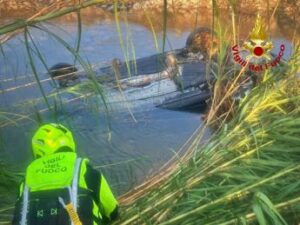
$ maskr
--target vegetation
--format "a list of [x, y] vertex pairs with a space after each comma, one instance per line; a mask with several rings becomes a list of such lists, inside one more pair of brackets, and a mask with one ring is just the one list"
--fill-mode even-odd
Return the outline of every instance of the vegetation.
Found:
[[[245, 72], [233, 67], [225, 70], [228, 43], [224, 40], [230, 29], [226, 32], [219, 23], [219, 14], [216, 1], [212, 1], [214, 16], [213, 28], [217, 31], [220, 42], [218, 58], [210, 63], [209, 69], [215, 74], [216, 80], [211, 86], [214, 94], [210, 110], [207, 115], [207, 125], [219, 125], [215, 135], [204, 145], [198, 146], [203, 130], [194, 137], [190, 143], [189, 150], [181, 157], [177, 157], [158, 174], [128, 193], [120, 197], [122, 217], [115, 224], [235, 224], [294, 224], [300, 220], [300, 184], [299, 179], [300, 163], [300, 86], [299, 77], [300, 55], [300, 43], [295, 44], [292, 58], [285, 64], [278, 68], [263, 72], [261, 83], [252, 89], [250, 93], [238, 103], [231, 99], [239, 88], [240, 84], [240, 78]], [[0, 28], [1, 43], [23, 28], [26, 51], [37, 86], [42, 94], [41, 98], [31, 104], [35, 106], [40, 102], [44, 103], [49, 111], [55, 115], [58, 106], [63, 107], [67, 102], [62, 101], [60, 96], [63, 92], [76, 93], [79, 98], [84, 98], [92, 94], [99, 96], [99, 100], [105, 103], [105, 97], [101, 86], [97, 80], [91, 65], [83, 60], [79, 54], [81, 32], [81, 24], [80, 9], [99, 3], [101, 1], [92, 0], [76, 5], [63, 5], [58, 11], [53, 8], [48, 8], [32, 18], [11, 23]], [[86, 84], [60, 92], [48, 94], [44, 92], [32, 55], [37, 55], [40, 61], [49, 72], [48, 66], [31, 36], [29, 28], [42, 30], [55, 39], [74, 56], [74, 60], [80, 64], [90, 81]], [[39, 23], [71, 12], [78, 12], [78, 24], [77, 43], [74, 47]], [[43, 110], [38, 110], [31, 112], [31, 116], [7, 112], [0, 110], [0, 126], [2, 130], [8, 124], [18, 124], [18, 120], [29, 119], [41, 123]], [[19, 178], [17, 173], [7, 172], [7, 165], [0, 161], [0, 180], [13, 183], [0, 183], [0, 187], [9, 186], [16, 183]], [[232, 39], [236, 44], [236, 1], [229, 1], [232, 9]], [[9, 224], [11, 205], [0, 210], [0, 224]], [[165, 46], [167, 23], [167, 1], [164, 1], [163, 42], [163, 51]], [[121, 45], [123, 39], [120, 29], [118, 29]], [[157, 38], [153, 29], [153, 36], [157, 47]], [[128, 55], [122, 47], [127, 62]], [[117, 9], [114, 18], [119, 19]], [[227, 103], [225, 110], [219, 110]], [[133, 43], [130, 51], [134, 52]], [[151, 20], [147, 16], [148, 20], [152, 27]], [[130, 75], [130, 65], [128, 69]]]
[[[190, 149], [184, 156], [138, 187], [120, 198], [123, 208], [121, 219], [115, 224], [223, 224], [296, 224], [299, 220], [300, 201], [299, 188], [299, 147], [300, 143], [299, 132], [299, 105], [300, 101], [299, 62], [300, 55], [299, 44], [294, 46], [293, 56], [287, 64], [283, 64], [278, 68], [266, 71], [262, 75], [261, 82], [244, 98], [238, 103], [232, 99], [241, 85], [240, 79], [245, 71], [233, 67], [225, 70], [227, 44], [223, 35], [225, 30], [219, 29], [220, 48], [216, 67], [212, 67], [216, 80], [212, 87], [214, 95], [207, 117], [207, 124], [219, 127], [218, 131], [203, 147], [196, 144], [201, 137], [201, 131]], [[216, 6], [216, 26], [218, 31], [218, 11]], [[234, 39], [236, 27], [233, 19], [233, 37]]]
[[122, 216], [118, 224], [241, 224], [293, 224], [299, 220], [300, 201], [299, 186], [299, 160], [300, 133], [299, 129], [300, 117], [300, 83], [298, 78], [300, 53], [298, 45], [284, 73], [280, 71], [266, 71], [261, 84], [252, 90], [250, 94], [240, 102], [237, 111], [233, 120], [224, 124], [221, 130], [204, 146], [199, 146], [191, 150], [190, 154], [178, 161], [173, 169], [154, 177], [143, 185], [124, 196], [121, 200], [124, 205]]

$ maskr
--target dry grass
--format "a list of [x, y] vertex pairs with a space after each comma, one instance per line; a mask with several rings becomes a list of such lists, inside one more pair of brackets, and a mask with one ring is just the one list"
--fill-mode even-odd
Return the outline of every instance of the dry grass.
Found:
[[214, 138], [202, 147], [195, 145], [179, 160], [129, 193], [119, 198], [124, 207], [121, 219], [117, 224], [233, 224], [239, 222], [244, 225], [256, 220], [261, 224], [275, 224], [290, 224], [300, 219], [297, 215], [299, 208], [299, 194], [296, 188], [300, 183], [296, 181], [299, 173], [299, 151], [300, 141], [299, 137], [300, 89], [299, 82], [296, 76], [299, 69], [299, 46], [295, 56], [288, 65], [284, 73], [273, 71], [265, 74], [264, 82], [254, 89], [240, 104], [233, 120], [223, 127]]
[[[215, 73], [217, 78], [212, 88], [213, 92], [213, 97], [207, 119], [208, 125], [217, 124], [221, 126], [218, 132], [206, 145], [198, 146], [205, 128], [199, 128], [178, 154], [165, 165], [160, 172], [129, 192], [120, 197], [119, 201], [122, 207], [122, 217], [115, 223], [124, 224], [244, 224], [253, 222], [263, 224], [283, 224], [299, 222], [299, 175], [300, 169], [299, 146], [300, 104], [299, 67], [300, 57], [299, 46], [295, 46], [294, 58], [281, 70], [274, 70], [265, 73], [261, 83], [245, 98], [238, 103], [234, 102], [232, 97], [241, 84], [241, 77], [245, 71], [230, 70], [225, 71], [223, 65], [227, 44], [222, 38], [221, 42], [226, 47], [220, 47]], [[27, 31], [28, 27], [102, 2], [101, 0], [91, 0], [80, 4], [74, 4], [74, 1], [61, 1], [43, 8], [27, 19], [9, 24], [0, 28], [1, 44], [19, 32]], [[86, 71], [91, 74], [91, 86], [101, 95], [101, 89], [97, 86], [90, 68], [85, 62], [80, 61]], [[76, 49], [72, 49], [58, 37], [48, 31], [50, 35], [61, 41], [74, 55], [76, 59], [81, 60]], [[233, 39], [236, 43], [235, 23], [233, 18]], [[166, 23], [167, 11], [163, 14], [165, 19], [164, 26], [166, 31]], [[237, 8], [234, 1], [230, 1], [232, 8]], [[229, 78], [224, 79], [224, 74], [230, 74]], [[29, 58], [31, 53], [28, 47]], [[0, 116], [5, 117], [3, 112]], [[217, 10], [213, 12], [218, 14]]]

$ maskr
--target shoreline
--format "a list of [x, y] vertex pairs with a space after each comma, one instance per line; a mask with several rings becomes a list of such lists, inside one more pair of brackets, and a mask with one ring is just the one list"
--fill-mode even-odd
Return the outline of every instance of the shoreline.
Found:
[[[211, 1], [207, 2], [202, 0], [167, 0], [167, 13], [164, 13], [163, 0], [123, 0], [125, 4], [118, 4], [118, 11], [120, 20], [136, 23], [159, 32], [163, 30], [163, 26], [162, 21], [167, 14], [167, 27], [172, 29], [179, 34], [183, 31], [191, 31], [197, 27], [203, 26], [208, 27], [212, 26], [213, 13]], [[261, 0], [239, 1], [235, 8], [235, 15], [232, 10], [227, 0], [218, 0], [217, 4], [219, 19], [223, 25], [232, 24], [232, 19], [234, 15], [236, 25], [239, 33], [243, 39], [248, 35], [249, 29], [254, 23], [257, 12], [260, 12], [266, 22], [268, 29], [271, 33], [278, 27], [281, 34], [289, 40], [293, 39], [293, 35], [300, 36], [300, 10], [300, 1], [292, 2], [270, 0], [268, 5]], [[0, 26], [11, 23], [19, 19], [22, 20], [36, 17], [38, 15], [46, 15], [62, 8], [61, 0], [41, 0], [37, 2], [36, 0], [24, 0], [21, 5], [18, 0], [0, 0]], [[115, 21], [114, 5], [111, 0], [107, 0], [101, 3], [80, 10], [81, 15], [86, 24], [90, 24], [101, 21]], [[64, 15], [62, 18], [53, 19], [56, 21], [62, 21], [65, 23], [77, 21], [77, 14], [75, 12]], [[73, 5], [64, 2], [64, 7]], [[241, 25], [249, 23], [249, 27]], [[50, 3], [56, 3], [50, 7]]]
[[[180, 36], [183, 32], [191, 32], [197, 27], [212, 27], [212, 20], [213, 16], [211, 11], [206, 8], [199, 8], [189, 13], [184, 13], [184, 11], [180, 10], [176, 12], [168, 12], [167, 23], [167, 28]], [[292, 40], [294, 36], [299, 37], [300, 35], [300, 26], [297, 27], [297, 21], [300, 23], [300, 18], [293, 19], [294, 14], [289, 14], [289, 18], [281, 19], [286, 15], [281, 8], [278, 8], [278, 13], [272, 19], [268, 19], [271, 12], [266, 12], [261, 14], [265, 21], [269, 32], [274, 36], [282, 36], [288, 40]], [[164, 13], [156, 10], [142, 10], [136, 11], [138, 10], [120, 11], [119, 16], [120, 21], [132, 23], [147, 27], [150, 31], [161, 32], [163, 31], [163, 26], [162, 21], [164, 17]], [[89, 26], [100, 22], [115, 23], [115, 13], [93, 6], [81, 9], [81, 18], [83, 23]], [[246, 13], [240, 13], [236, 15], [236, 25], [238, 29], [239, 38], [243, 39], [248, 37], [250, 27], [254, 25], [256, 14], [248, 12]], [[77, 13], [73, 12], [62, 16], [62, 17], [53, 19], [54, 24], [67, 24], [77, 22]], [[3, 18], [0, 13], [0, 26], [14, 22], [19, 19], [29, 18], [31, 14], [25, 15], [23, 11], [23, 15], [18, 15], [10, 14], [9, 16]], [[219, 17], [222, 24], [225, 25], [232, 22], [230, 10], [223, 10]], [[243, 24], [249, 24], [249, 26], [243, 26]], [[295, 32], [296, 26], [297, 28], [296, 33]]]
[[[44, 8], [50, 5], [59, 2], [56, 0], [41, 0], [43, 1], [28, 0], [22, 1], [22, 3], [18, 0], [0, 0], [0, 18], [21, 17], [25, 18], [38, 12]], [[212, 1], [190, 0], [167, 0], [167, 9], [168, 13], [192, 13], [202, 8], [209, 10], [213, 9]], [[122, 11], [138, 13], [144, 10], [152, 10], [156, 12], [164, 12], [164, 5], [162, 0], [125, 0], [124, 3], [118, 5], [117, 7], [118, 11]], [[276, 0], [270, 0], [268, 4], [265, 4], [265, 1], [261, 0], [250, 0], [246, 1], [238, 1], [234, 8], [237, 13], [255, 13], [258, 11], [262, 12], [262, 13], [267, 11], [271, 12], [281, 4], [278, 5]], [[95, 8], [101, 9], [107, 12], [114, 12], [114, 4], [112, 0], [107, 0], [102, 3], [97, 4]], [[220, 10], [231, 10], [231, 6], [227, 0], [218, 0], [217, 3], [217, 7]], [[285, 7], [287, 11], [294, 11], [292, 5], [287, 8]]]

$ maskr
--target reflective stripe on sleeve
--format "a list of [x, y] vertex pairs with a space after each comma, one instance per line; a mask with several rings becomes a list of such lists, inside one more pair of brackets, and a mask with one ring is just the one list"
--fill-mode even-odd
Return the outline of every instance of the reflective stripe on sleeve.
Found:
[[22, 208], [21, 215], [20, 225], [26, 225], [27, 223], [27, 216], [29, 200], [29, 190], [27, 185], [25, 183], [24, 187], [23, 196], [23, 204]]
[[74, 207], [75, 211], [77, 211], [78, 204], [77, 203], [78, 187], [79, 176], [81, 161], [82, 160], [81, 158], [77, 158], [76, 161], [74, 171], [72, 185], [71, 190], [72, 188], [71, 200]]

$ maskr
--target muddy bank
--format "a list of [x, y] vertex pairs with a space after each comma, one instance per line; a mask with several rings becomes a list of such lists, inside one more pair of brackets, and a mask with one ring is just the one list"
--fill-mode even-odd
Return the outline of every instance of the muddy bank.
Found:
[[[278, 1], [277, 7], [274, 0], [270, 0], [268, 5], [260, 0], [238, 1], [236, 8], [236, 24], [238, 28], [240, 38], [244, 38], [249, 34], [249, 29], [254, 23], [256, 15], [257, 9], [260, 10], [270, 33], [276, 36], [280, 34], [290, 40], [294, 35], [299, 36], [300, 32], [300, 11], [300, 1], [294, 0], [284, 0]], [[179, 35], [185, 31], [191, 31], [196, 27], [202, 26], [207, 27], [211, 26], [213, 17], [211, 1], [195, 0], [168, 0], [167, 27]], [[119, 16], [120, 20], [140, 24], [150, 29], [154, 28], [158, 32], [163, 30], [163, 26], [162, 22], [164, 18], [163, 7], [163, 0], [125, 0], [125, 4], [119, 4], [118, 9], [120, 12]], [[30, 18], [43, 8], [55, 3], [51, 10], [54, 11], [59, 8], [59, 0], [25, 0], [21, 2], [18, 0], [0, 0], [0, 24], [6, 24], [13, 21], [18, 18]], [[92, 25], [101, 21], [115, 22], [115, 20], [113, 0], [108, 0], [95, 6], [85, 8], [80, 11], [84, 23]], [[225, 25], [231, 24], [232, 17], [230, 7], [227, 0], [219, 0], [218, 2], [220, 21]], [[70, 13], [54, 20], [58, 23], [73, 23], [78, 20], [76, 13]], [[273, 13], [276, 7], [276, 14]], [[298, 3], [299, 7], [295, 7]], [[247, 24], [250, 26], [243, 26]]]
[[[57, 4], [56, 7], [60, 8], [59, 4], [67, 4], [71, 5], [80, 1], [76, 0], [65, 3], [69, 1], [53, 0], [38, 0], [40, 1], [32, 0], [0, 0], [0, 17], [20, 16], [21, 17], [31, 15], [46, 7], [48, 7], [53, 4]], [[289, 12], [289, 14], [293, 13], [300, 6], [300, 2], [296, 0], [281, 0], [283, 1], [271, 0], [267, 1], [261, 0], [242, 0], [237, 2], [234, 7], [237, 12], [243, 12], [254, 13], [260, 11], [272, 10], [281, 5], [285, 7], [285, 11]], [[167, 0], [167, 8], [169, 13], [190, 13], [200, 8], [212, 9], [212, 1], [200, 0]], [[164, 1], [160, 0], [125, 0], [118, 4], [118, 11], [129, 11], [138, 12], [142, 10], [149, 9], [157, 11], [163, 11]], [[107, 0], [95, 6], [106, 11], [112, 12], [114, 9], [114, 0]], [[221, 9], [228, 9], [231, 7], [228, 0], [217, 0], [216, 3], [217, 7]]]

